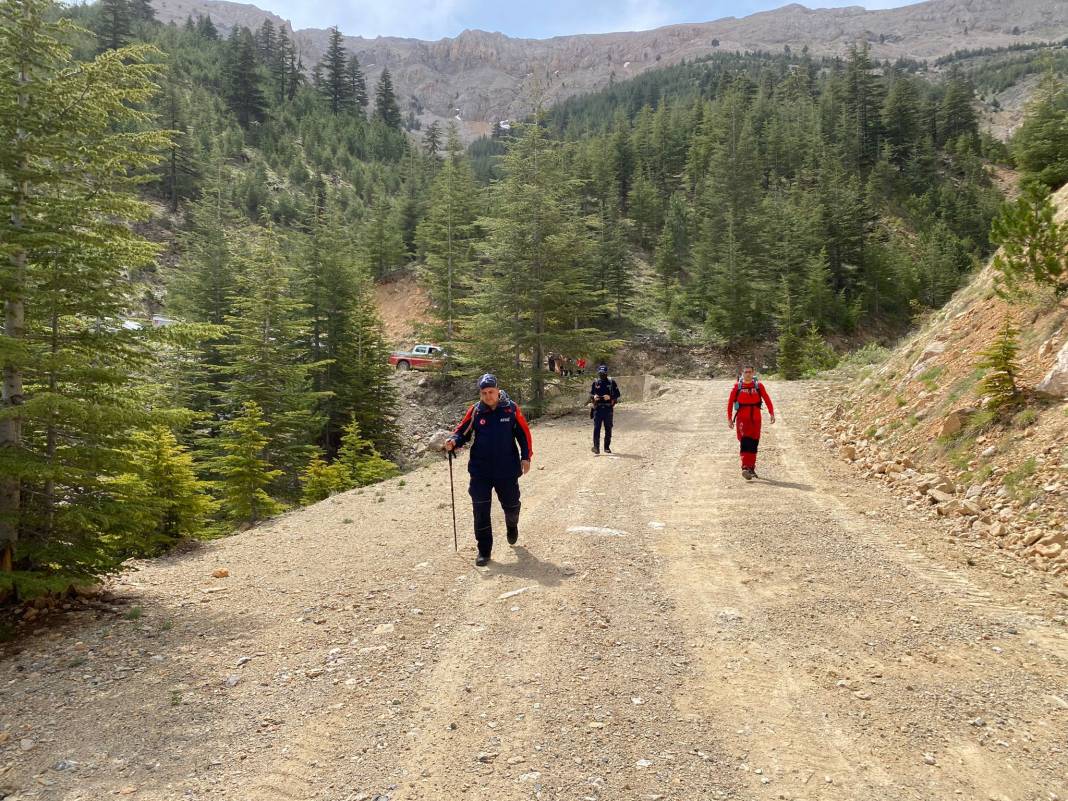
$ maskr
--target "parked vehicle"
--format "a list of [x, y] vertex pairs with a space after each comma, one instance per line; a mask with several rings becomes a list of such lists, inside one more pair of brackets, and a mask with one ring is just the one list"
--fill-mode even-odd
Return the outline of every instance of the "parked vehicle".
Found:
[[438, 346], [429, 344], [417, 344], [409, 351], [394, 352], [389, 359], [389, 364], [393, 365], [398, 371], [417, 370], [437, 370], [443, 367], [446, 356], [445, 352]]

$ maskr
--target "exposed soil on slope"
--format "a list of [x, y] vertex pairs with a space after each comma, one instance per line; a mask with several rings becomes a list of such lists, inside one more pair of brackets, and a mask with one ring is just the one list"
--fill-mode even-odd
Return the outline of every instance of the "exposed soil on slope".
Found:
[[[827, 443], [868, 475], [887, 481], [912, 507], [950, 518], [959, 536], [974, 537], [992, 547], [1008, 549], [1038, 569], [1068, 579], [1068, 398], [1043, 397], [1035, 391], [1068, 343], [1068, 303], [1040, 290], [1008, 302], [994, 292], [994, 267], [988, 266], [940, 312], [896, 349], [890, 359], [869, 374], [838, 388], [824, 410], [824, 425], [832, 436]], [[1006, 318], [1019, 328], [1021, 405], [997, 421], [985, 414], [980, 389], [982, 352], [992, 343]], [[1068, 220], [1068, 186], [1055, 195], [1061, 220]], [[937, 488], [928, 480], [932, 472], [953, 487]], [[947, 489], [949, 498], [930, 494]]]

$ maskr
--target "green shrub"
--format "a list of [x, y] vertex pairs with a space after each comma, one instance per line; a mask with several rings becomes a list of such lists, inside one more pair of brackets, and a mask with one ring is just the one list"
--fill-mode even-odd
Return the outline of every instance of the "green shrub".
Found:
[[1034, 424], [1038, 420], [1039, 416], [1038, 412], [1033, 409], [1025, 409], [1014, 415], [1012, 422], [1016, 428], [1024, 429]]
[[1016, 378], [1019, 369], [1016, 360], [1019, 347], [1017, 342], [1019, 331], [1007, 316], [993, 343], [983, 352], [977, 366], [989, 370], [980, 383], [980, 392], [987, 400], [987, 408], [996, 411], [1001, 411], [1017, 403], [1019, 395], [1016, 385]]

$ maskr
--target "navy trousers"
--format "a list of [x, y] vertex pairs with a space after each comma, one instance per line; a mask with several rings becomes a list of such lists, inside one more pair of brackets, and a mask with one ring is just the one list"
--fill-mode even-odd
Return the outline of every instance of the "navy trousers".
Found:
[[509, 527], [517, 526], [521, 505], [518, 478], [502, 479], [504, 478], [489, 479], [472, 475], [470, 480], [469, 493], [472, 499], [475, 533], [479, 554], [487, 557], [491, 555], [493, 539], [491, 512], [492, 492], [496, 491], [497, 497], [504, 512], [506, 523]]
[[593, 441], [594, 447], [600, 449], [601, 430], [603, 424], [604, 432], [604, 448], [610, 448], [612, 436], [613, 420], [614, 407], [607, 405], [594, 407], [594, 426]]

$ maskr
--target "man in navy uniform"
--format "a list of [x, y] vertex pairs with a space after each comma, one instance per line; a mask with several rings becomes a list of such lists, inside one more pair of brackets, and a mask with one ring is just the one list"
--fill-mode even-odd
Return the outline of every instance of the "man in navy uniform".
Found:
[[445, 444], [446, 450], [451, 452], [473, 440], [468, 467], [470, 478], [469, 492], [473, 505], [474, 527], [478, 549], [477, 566], [484, 566], [489, 562], [493, 543], [491, 512], [491, 493], [495, 490], [505, 516], [508, 542], [514, 545], [518, 539], [518, 522], [521, 505], [518, 479], [529, 471], [532, 454], [532, 439], [529, 427], [518, 405], [499, 389], [496, 377], [486, 373], [478, 381], [480, 400], [468, 409], [460, 424]]
[[614, 407], [620, 397], [620, 392], [615, 381], [609, 378], [607, 365], [599, 364], [597, 378], [591, 386], [590, 399], [593, 406], [591, 414], [594, 421], [593, 444], [592, 450], [594, 454], [600, 454], [600, 437], [602, 425], [604, 429], [604, 452], [611, 454], [611, 446]]

